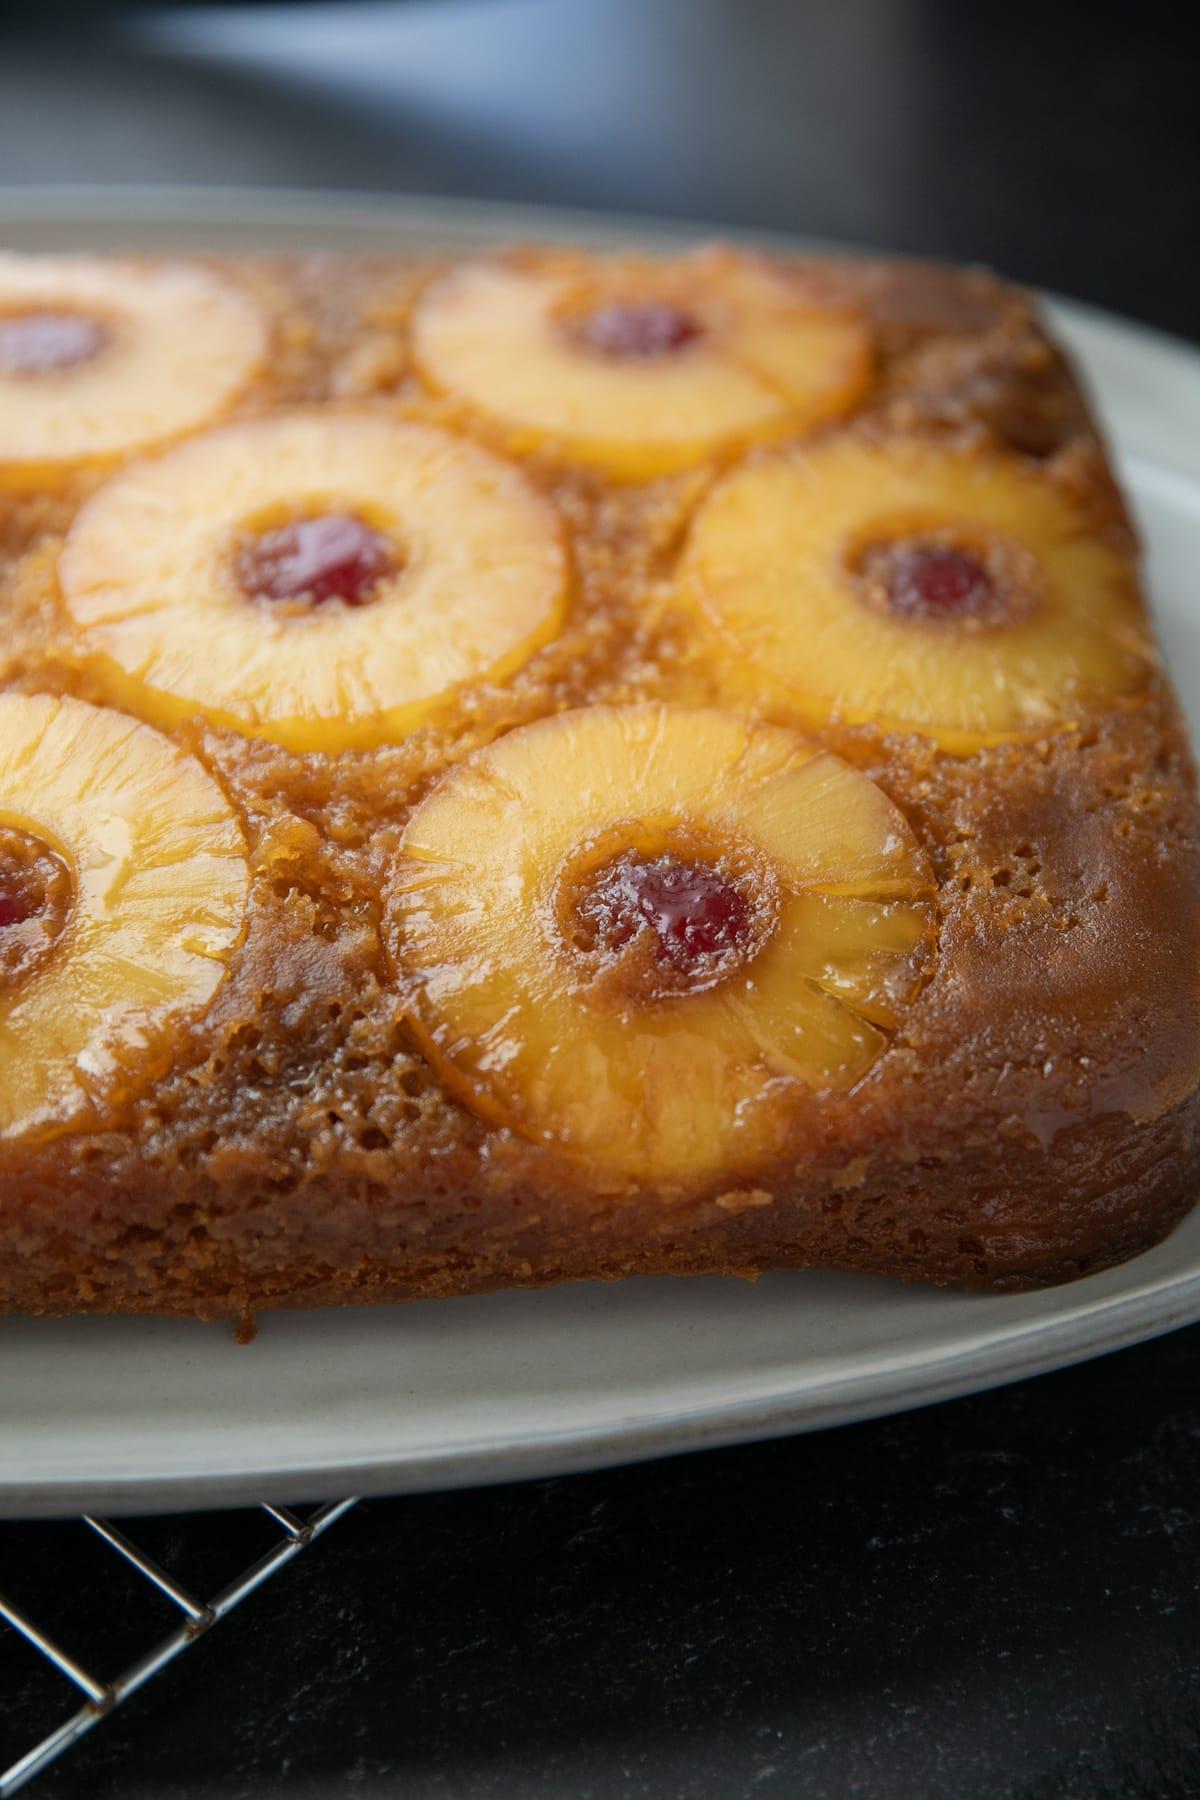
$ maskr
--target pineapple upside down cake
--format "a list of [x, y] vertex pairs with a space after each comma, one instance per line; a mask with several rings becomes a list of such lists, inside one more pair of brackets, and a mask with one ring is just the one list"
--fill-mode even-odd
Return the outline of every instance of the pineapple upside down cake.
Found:
[[1161, 1237], [1192, 1202], [1200, 1112], [1200, 835], [1189, 750], [1139, 591], [1134, 533], [1078, 387], [1025, 298], [986, 276], [879, 262], [774, 259], [716, 248], [669, 259], [521, 249], [446, 264], [318, 257], [235, 265], [0, 255], [0, 1307], [244, 1315], [270, 1305], [399, 1299], [577, 1278], [831, 1266], [996, 1289], [1059, 1281], [1123, 1259]]

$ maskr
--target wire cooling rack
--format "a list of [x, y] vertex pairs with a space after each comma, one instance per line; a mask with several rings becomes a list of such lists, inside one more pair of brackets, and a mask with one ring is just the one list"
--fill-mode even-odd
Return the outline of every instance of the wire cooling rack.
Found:
[[[274, 1540], [269, 1548], [210, 1599], [200, 1600], [114, 1524], [103, 1518], [86, 1514], [82, 1522], [95, 1537], [182, 1614], [181, 1622], [113, 1678], [100, 1678], [25, 1611], [0, 1594], [0, 1617], [57, 1672], [85, 1696], [82, 1706], [0, 1773], [0, 1800], [8, 1800], [173, 1661], [272, 1576], [280, 1571], [358, 1503], [352, 1498], [322, 1506], [303, 1517], [287, 1508], [265, 1505], [257, 1510], [269, 1520]], [[5, 1713], [4, 1697], [0, 1693], [0, 1719]]]

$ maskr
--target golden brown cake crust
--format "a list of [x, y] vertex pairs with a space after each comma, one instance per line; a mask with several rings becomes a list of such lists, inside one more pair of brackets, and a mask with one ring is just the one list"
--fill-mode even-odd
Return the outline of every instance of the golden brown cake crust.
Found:
[[[247, 937], [208, 1012], [181, 1030], [172, 1070], [65, 1135], [0, 1141], [0, 1309], [244, 1313], [272, 1306], [390, 1300], [639, 1272], [734, 1273], [823, 1265], [994, 1289], [1058, 1282], [1121, 1260], [1161, 1238], [1192, 1202], [1200, 1152], [1200, 829], [1190, 756], [1177, 705], [1164, 680], [1075, 730], [955, 758], [917, 738], [831, 724], [822, 741], [879, 783], [912, 824], [937, 878], [938, 951], [928, 980], [880, 1057], [850, 1093], [796, 1098], [786, 1154], [744, 1187], [647, 1188], [480, 1121], [452, 1099], [413, 1045], [386, 952], [388, 893], [400, 837], [414, 806], [447, 764], [509, 729], [571, 706], [650, 699], [712, 701], [712, 678], [691, 653], [666, 580], [692, 511], [713, 481], [713, 466], [637, 486], [613, 484], [534, 452], [523, 466], [565, 519], [574, 550], [574, 601], [567, 630], [499, 689], [477, 689], [403, 743], [335, 756], [297, 753], [195, 723], [177, 732], [221, 782], [246, 825], [253, 871]], [[1029, 460], [1117, 547], [1130, 548], [1130, 524], [1078, 386], [1024, 298], [983, 275], [871, 262], [788, 264], [788, 279], [869, 316], [877, 367], [867, 396], [844, 430], [1001, 447]], [[229, 270], [261, 298], [274, 324], [269, 368], [238, 410], [336, 398], [398, 406], [405, 415], [470, 429], [503, 452], [505, 437], [424, 390], [413, 373], [406, 326], [429, 267], [317, 257]], [[93, 475], [55, 493], [0, 495], [0, 586], [7, 688], [94, 697], [85, 675], [65, 676], [55, 554]]]

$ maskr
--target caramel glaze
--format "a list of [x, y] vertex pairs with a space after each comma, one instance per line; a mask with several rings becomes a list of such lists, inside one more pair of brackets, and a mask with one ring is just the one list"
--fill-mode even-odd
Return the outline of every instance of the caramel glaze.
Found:
[[[470, 693], [439, 724], [379, 752], [302, 756], [197, 725], [182, 734], [225, 785], [247, 821], [255, 874], [247, 939], [206, 1016], [181, 1028], [173, 1070], [150, 1085], [112, 1092], [102, 1112], [66, 1136], [0, 1143], [0, 1306], [27, 1311], [154, 1311], [237, 1317], [269, 1306], [388, 1300], [644, 1272], [698, 1273], [825, 1265], [998, 1290], [1058, 1282], [1121, 1260], [1159, 1239], [1191, 1203], [1200, 1154], [1200, 830], [1189, 749], [1173, 695], [1158, 677], [1139, 701], [1046, 740], [949, 758], [918, 739], [829, 725], [823, 740], [874, 777], [902, 808], [926, 846], [939, 882], [939, 947], [930, 978], [885, 1052], [849, 1095], [797, 1095], [789, 1153], [746, 1186], [648, 1192], [569, 1161], [552, 1149], [485, 1126], [449, 1098], [408, 1040], [384, 945], [392, 855], [410, 807], [449, 760], [516, 724], [586, 700], [711, 699], [721, 684], [692, 654], [664, 577], [712, 467], [641, 487], [613, 487], [539, 456], [525, 466], [559, 507], [574, 537], [578, 594], [569, 630], [500, 690]], [[1117, 544], [1132, 549], [1131, 528], [1078, 388], [1023, 297], [980, 275], [857, 261], [790, 266], [803, 288], [863, 307], [874, 325], [878, 375], [850, 430], [1006, 446], [1037, 461]], [[408, 361], [405, 320], [428, 267], [315, 258], [233, 270], [260, 293], [276, 324], [270, 372], [242, 410], [331, 396], [374, 399], [490, 437], [487, 429], [419, 390]], [[63, 671], [53, 556], [92, 475], [58, 495], [0, 496], [2, 685], [88, 693]]]

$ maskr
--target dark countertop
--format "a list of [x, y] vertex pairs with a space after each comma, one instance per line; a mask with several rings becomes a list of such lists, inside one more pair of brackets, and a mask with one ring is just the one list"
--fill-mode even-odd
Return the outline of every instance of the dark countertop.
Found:
[[[762, 1793], [955, 1800], [1181, 1800], [1200, 1791], [1200, 1328], [1055, 1376], [877, 1424], [593, 1476], [363, 1506], [29, 1791], [130, 1800], [324, 1796], [706, 1800]], [[450, 192], [691, 216], [977, 260], [1189, 335], [1200, 336], [1198, 29], [1153, 8], [1024, 9], [958, 0], [478, 0], [442, 4], [130, 15], [106, 27], [67, 4], [40, 10], [41, 36], [11, 34], [26, 9], [0, 6], [0, 174], [5, 182], [190, 181]], [[0, 1587], [54, 1588], [60, 1633], [72, 1643], [101, 1638], [114, 1664], [147, 1634], [134, 1585], [112, 1575], [79, 1525], [0, 1526]], [[228, 1579], [261, 1545], [262, 1521], [236, 1516], [142, 1522], [137, 1537], [202, 1587]], [[0, 1763], [62, 1715], [65, 1696], [10, 1633], [0, 1636]]]

